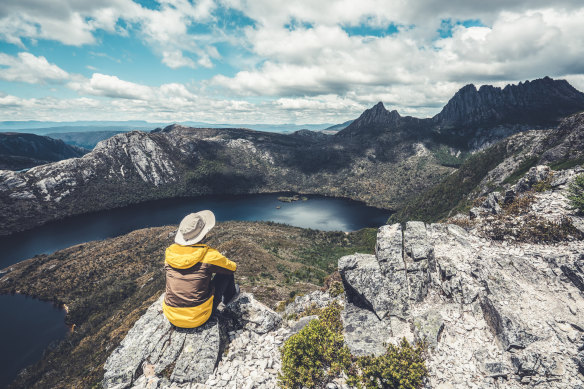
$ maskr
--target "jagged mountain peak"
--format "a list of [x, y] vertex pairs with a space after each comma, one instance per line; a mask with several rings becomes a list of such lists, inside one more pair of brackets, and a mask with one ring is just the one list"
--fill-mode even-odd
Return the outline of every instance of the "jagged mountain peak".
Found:
[[556, 123], [561, 118], [584, 108], [584, 94], [573, 87], [565, 80], [556, 80], [546, 77], [513, 85], [509, 84], [503, 88], [487, 85], [483, 85], [478, 89], [472, 84], [465, 85], [453, 96], [439, 114], [433, 117], [433, 121], [441, 127], [472, 127], [501, 124], [512, 124], [547, 125]]
[[387, 110], [384, 105], [382, 101], [380, 101], [372, 107], [371, 110], [382, 111], [387, 111]]
[[397, 110], [387, 110], [382, 102], [380, 101], [372, 107], [366, 110], [354, 121], [346, 128], [338, 133], [342, 135], [347, 134], [352, 134], [354, 131], [366, 128], [373, 128], [386, 127], [398, 124], [402, 117]]

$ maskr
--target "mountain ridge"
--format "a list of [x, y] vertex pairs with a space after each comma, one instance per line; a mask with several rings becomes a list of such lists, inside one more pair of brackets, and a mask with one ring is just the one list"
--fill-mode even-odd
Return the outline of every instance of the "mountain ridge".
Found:
[[531, 81], [521, 82], [516, 85], [509, 84], [503, 88], [483, 84], [478, 90], [474, 84], [466, 85], [459, 89], [438, 114], [430, 118], [419, 118], [408, 116], [402, 116], [395, 110], [388, 111], [381, 101], [365, 111], [348, 126], [336, 135], [341, 138], [358, 139], [361, 143], [364, 137], [374, 138], [386, 132], [403, 139], [413, 139], [425, 137], [454, 146], [479, 149], [498, 140], [526, 129], [547, 128], [558, 124], [560, 119], [571, 114], [584, 110], [584, 94], [573, 87], [565, 80], [553, 80], [549, 76]]
[[554, 80], [548, 76], [537, 80], [521, 82], [516, 85], [509, 84], [502, 88], [489, 85], [482, 85], [478, 90], [473, 84], [469, 84], [460, 89], [438, 114], [431, 119], [441, 127], [458, 126], [472, 127], [491, 122], [511, 124], [553, 124], [563, 117], [584, 109], [584, 94], [573, 87], [565, 80]]
[[[120, 134], [99, 143], [94, 150], [83, 157], [34, 168], [25, 173], [0, 171], [0, 234], [7, 234], [70, 215], [118, 207], [143, 201], [182, 196], [279, 192], [292, 192], [350, 198], [375, 206], [394, 210], [401, 207], [414, 196], [435, 185], [455, 170], [470, 152], [485, 147], [520, 131], [547, 127], [546, 122], [536, 126], [525, 123], [508, 125], [502, 120], [486, 127], [452, 128], [437, 128], [431, 119], [419, 119], [386, 110], [383, 103], [378, 103], [345, 129], [333, 136], [310, 136], [305, 132], [282, 134], [240, 129], [192, 128], [176, 124], [152, 133], [136, 131]], [[554, 112], [569, 112], [579, 107], [579, 91], [572, 105], [560, 99]], [[533, 84], [567, 85], [550, 79]]]
[[23, 133], [9, 132], [0, 132], [0, 170], [4, 169], [9, 170], [18, 170], [30, 168], [35, 166], [70, 158], [81, 157], [89, 151], [80, 147], [68, 145], [61, 140], [55, 139], [49, 137]]

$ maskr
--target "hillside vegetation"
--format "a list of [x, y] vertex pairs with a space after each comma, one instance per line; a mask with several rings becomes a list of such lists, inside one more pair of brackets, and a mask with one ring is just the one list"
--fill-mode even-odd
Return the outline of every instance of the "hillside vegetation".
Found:
[[[97, 385], [103, 376], [102, 366], [113, 349], [119, 344], [133, 324], [163, 291], [165, 286], [163, 266], [165, 248], [172, 243], [177, 226], [141, 229], [116, 238], [82, 244], [48, 255], [42, 255], [12, 266], [14, 270], [3, 278], [0, 293], [21, 293], [68, 306], [66, 321], [74, 329], [64, 341], [46, 354], [44, 358], [16, 380], [12, 388], [89, 387]], [[239, 264], [235, 278], [244, 291], [252, 292], [257, 299], [273, 307], [281, 300], [285, 300], [298, 294], [316, 290], [322, 285], [324, 277], [335, 270], [339, 256], [360, 252], [374, 252], [376, 229], [366, 229], [347, 234], [343, 232], [326, 232], [293, 227], [272, 223], [248, 222], [227, 222], [218, 224], [208, 235], [208, 243]]]

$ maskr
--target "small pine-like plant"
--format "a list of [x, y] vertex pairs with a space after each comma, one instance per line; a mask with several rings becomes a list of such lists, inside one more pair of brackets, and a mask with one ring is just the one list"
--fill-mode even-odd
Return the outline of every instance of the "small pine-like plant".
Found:
[[423, 381], [428, 373], [424, 359], [424, 355], [426, 347], [423, 343], [419, 343], [413, 347], [404, 337], [399, 345], [388, 344], [386, 353], [378, 357], [368, 356], [358, 358], [356, 363], [359, 373], [357, 377], [353, 377], [353, 384], [369, 389], [375, 389], [379, 388], [388, 389], [417, 389], [422, 387]]
[[342, 282], [337, 281], [333, 281], [335, 282], [332, 282], [328, 290], [329, 294], [333, 297], [336, 297], [344, 293], [344, 288]]
[[404, 338], [399, 345], [388, 344], [386, 353], [377, 357], [370, 356], [360, 357], [353, 356], [344, 342], [342, 333], [343, 327], [340, 317], [341, 307], [336, 301], [322, 310], [318, 320], [313, 320], [298, 333], [289, 338], [281, 349], [282, 363], [282, 369], [279, 375], [279, 383], [282, 388], [316, 388], [323, 387], [332, 379], [339, 376], [343, 371], [346, 375], [348, 384], [357, 388], [408, 389], [418, 389], [422, 387], [423, 381], [428, 374], [424, 359], [426, 346], [421, 344], [412, 345]]
[[580, 174], [569, 187], [569, 193], [568, 197], [571, 202], [571, 205], [580, 213], [584, 213], [584, 174]]
[[312, 321], [298, 333], [289, 338], [281, 349], [282, 363], [282, 369], [279, 379], [280, 386], [284, 388], [300, 388], [304, 387], [311, 388], [323, 386], [331, 378], [337, 376], [351, 364], [351, 356], [349, 350], [344, 344], [342, 333], [342, 324], [340, 320], [340, 312], [341, 308], [339, 304], [334, 303], [322, 311], [319, 319]]

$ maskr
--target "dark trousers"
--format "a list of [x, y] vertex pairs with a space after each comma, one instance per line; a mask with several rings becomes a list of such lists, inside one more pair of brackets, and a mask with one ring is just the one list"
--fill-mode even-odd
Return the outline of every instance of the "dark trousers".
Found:
[[214, 292], [213, 311], [215, 311], [220, 302], [228, 303], [232, 299], [236, 292], [234, 278], [234, 274], [222, 274], [216, 273], [212, 281], [211, 282], [214, 288]]

